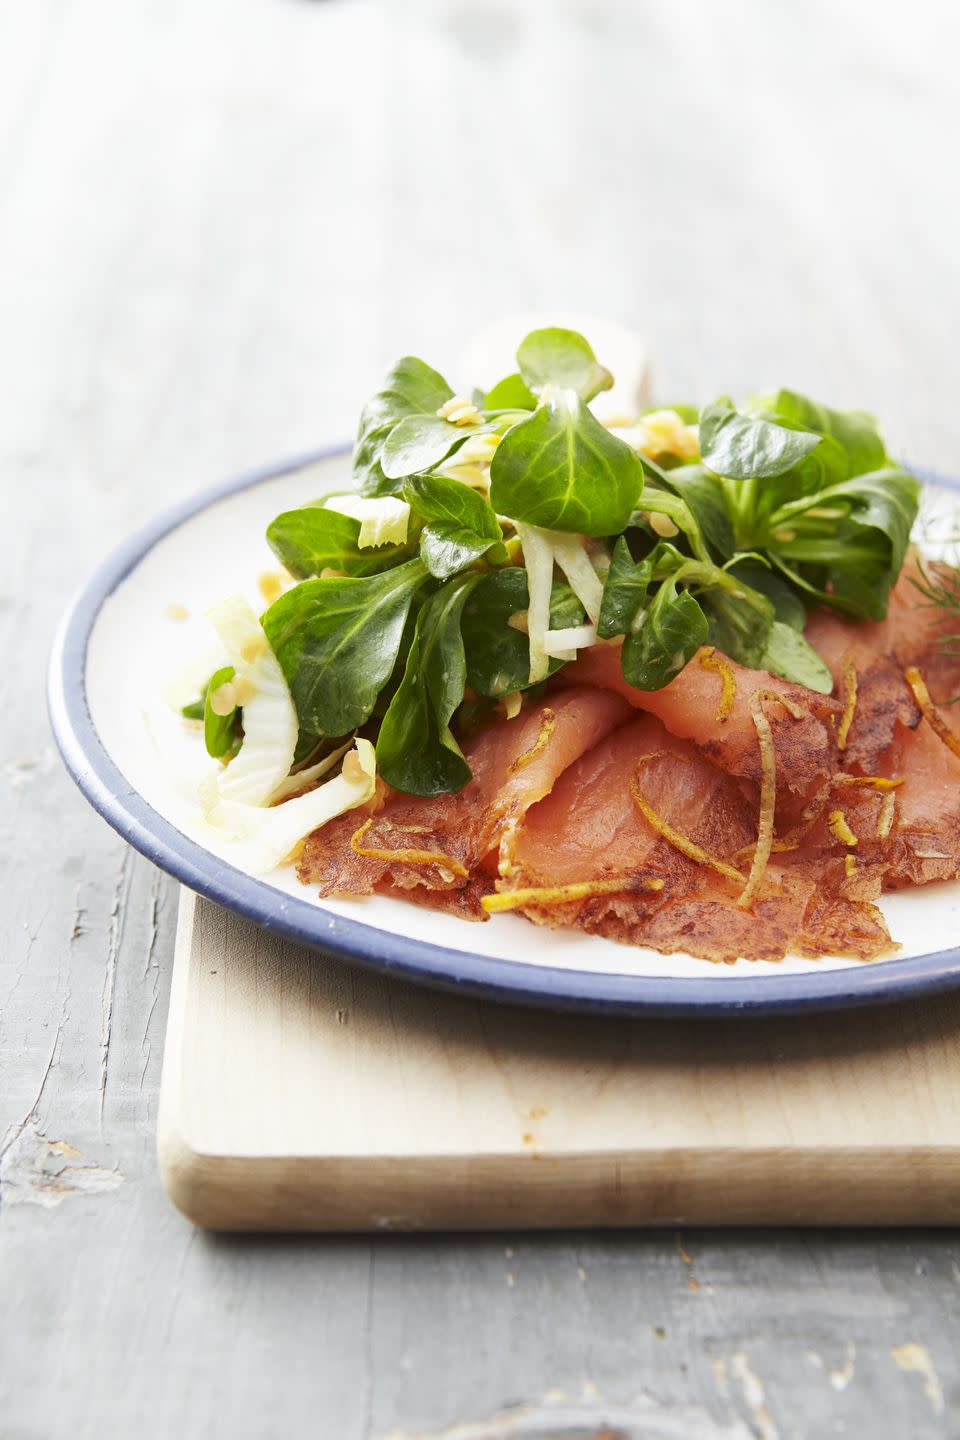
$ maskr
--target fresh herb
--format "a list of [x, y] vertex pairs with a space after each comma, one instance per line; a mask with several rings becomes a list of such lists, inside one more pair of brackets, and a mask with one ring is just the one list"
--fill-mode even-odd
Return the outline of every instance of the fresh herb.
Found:
[[[465, 604], [462, 631], [466, 648], [469, 684], [479, 695], [494, 698], [530, 688], [530, 660], [527, 633], [514, 623], [521, 617], [525, 618], [529, 603], [526, 569], [512, 566], [482, 578]], [[568, 585], [555, 579], [550, 600], [550, 624], [553, 629], [573, 628], [585, 622], [585, 612]], [[552, 658], [549, 663], [550, 675], [560, 669], [564, 662]]]
[[593, 536], [615, 535], [625, 528], [643, 487], [643, 470], [633, 450], [597, 422], [581, 396], [573, 389], [560, 389], [549, 395], [532, 414], [510, 427], [496, 450], [490, 472], [490, 500], [497, 512], [539, 527]]
[[778, 476], [795, 467], [821, 442], [821, 436], [785, 428], [769, 420], [740, 414], [729, 404], [716, 404], [703, 409], [699, 424], [701, 458], [704, 465], [718, 475], [735, 480], [760, 479]]
[[421, 560], [416, 559], [370, 578], [317, 579], [304, 581], [277, 599], [262, 618], [263, 628], [288, 681], [301, 727], [316, 734], [332, 736], [345, 734], [359, 727], [371, 716], [379, 694], [394, 670], [411, 601], [427, 575]]
[[[456, 737], [499, 697], [538, 686], [566, 662], [545, 656], [546, 630], [576, 629], [596, 615], [600, 640], [622, 637], [622, 673], [637, 688], [656, 689], [670, 682], [705, 642], [733, 659], [826, 693], [833, 685], [831, 673], [802, 636], [809, 606], [824, 604], [853, 617], [881, 619], [902, 566], [917, 508], [919, 483], [890, 459], [872, 418], [860, 411], [839, 412], [787, 389], [754, 399], [739, 409], [725, 396], [702, 411], [678, 405], [678, 425], [699, 425], [700, 462], [670, 451], [669, 426], [656, 460], [639, 454], [595, 419], [588, 402], [613, 381], [582, 335], [552, 327], [528, 334], [517, 351], [517, 371], [461, 403], [444, 377], [414, 356], [400, 360], [362, 414], [354, 460], [357, 487], [367, 506], [390, 504], [401, 513], [393, 530], [313, 504], [279, 514], [268, 529], [269, 543], [298, 583], [271, 606], [262, 622], [290, 686], [302, 729], [298, 757], [365, 724], [375, 733], [381, 774], [396, 788], [428, 796], [462, 788], [470, 774]], [[242, 716], [217, 718], [217, 745], [235, 744]], [[360, 537], [402, 539], [406, 543], [360, 544]], [[206, 718], [210, 699], [184, 712]], [[931, 603], [941, 603], [939, 582], [930, 582]]]
[[367, 576], [389, 568], [409, 557], [410, 551], [407, 546], [393, 545], [359, 548], [360, 521], [319, 505], [310, 505], [282, 513], [271, 522], [266, 531], [268, 543], [283, 565], [297, 580], [318, 577], [327, 569], [353, 576]]
[[426, 797], [462, 789], [472, 774], [449, 725], [463, 698], [466, 681], [466, 661], [460, 624], [465, 602], [481, 577], [475, 573], [452, 580], [430, 597], [419, 613], [402, 680], [381, 723], [376, 749], [378, 767], [386, 782], [405, 792]]
[[529, 333], [516, 352], [520, 376], [530, 392], [542, 398], [546, 389], [569, 389], [574, 391], [587, 402], [601, 391], [611, 388], [613, 381], [611, 373], [598, 363], [591, 347], [584, 337], [576, 332], [560, 328], [546, 328]]
[[481, 401], [483, 408], [489, 411], [512, 410], [535, 410], [537, 403], [536, 398], [519, 373], [514, 373], [506, 377], [494, 386]]
[[487, 424], [476, 426], [458, 426], [436, 415], [423, 414], [409, 416], [398, 423], [390, 432], [381, 452], [381, 464], [384, 475], [390, 480], [398, 480], [430, 469], [439, 464], [470, 437], [490, 432], [495, 426]]
[[234, 706], [223, 716], [213, 710], [213, 700], [218, 691], [234, 679], [236, 669], [230, 665], [218, 669], [212, 676], [205, 690], [203, 719], [205, 748], [211, 757], [226, 760], [238, 752], [242, 741], [241, 710]]
[[420, 540], [420, 557], [433, 577], [444, 579], [456, 573], [485, 555], [495, 563], [503, 563], [507, 557], [502, 542], [502, 531], [493, 509], [480, 493], [451, 478], [437, 474], [410, 477], [405, 483], [403, 495], [424, 522]]
[[382, 388], [370, 399], [362, 412], [354, 456], [354, 474], [364, 494], [392, 493], [393, 483], [385, 476], [380, 463], [384, 445], [395, 425], [407, 416], [422, 414], [436, 416], [436, 412], [452, 397], [453, 391], [441, 375], [416, 357], [408, 356], [398, 361], [385, 378]]

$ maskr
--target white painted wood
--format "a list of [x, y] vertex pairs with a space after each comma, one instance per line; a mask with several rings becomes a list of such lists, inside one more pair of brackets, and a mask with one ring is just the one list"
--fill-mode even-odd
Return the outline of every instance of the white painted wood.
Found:
[[383, 1229], [783, 1223], [952, 1224], [960, 1219], [960, 1000], [951, 998], [879, 1011], [749, 1022], [618, 1021], [546, 1014], [487, 1004], [391, 982], [286, 943], [183, 890], [159, 1120], [159, 1155], [166, 1190], [189, 1218], [214, 1228]]

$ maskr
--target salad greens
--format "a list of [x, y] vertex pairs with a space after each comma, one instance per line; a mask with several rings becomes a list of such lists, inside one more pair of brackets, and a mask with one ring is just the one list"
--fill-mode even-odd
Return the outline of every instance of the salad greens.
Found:
[[[354, 456], [355, 498], [339, 513], [335, 496], [282, 513], [268, 526], [267, 540], [296, 583], [268, 608], [261, 623], [289, 686], [300, 725], [299, 759], [366, 725], [376, 742], [379, 771], [392, 787], [423, 796], [461, 789], [471, 775], [456, 738], [459, 718], [538, 685], [568, 662], [564, 645], [620, 641], [623, 674], [638, 689], [660, 689], [708, 642], [736, 661], [829, 693], [833, 676], [802, 636], [808, 608], [825, 604], [855, 619], [881, 619], [903, 563], [918, 504], [919, 482], [889, 457], [872, 418], [858, 411], [838, 412], [787, 389], [737, 405], [725, 397], [699, 411], [688, 405], [644, 415], [620, 430], [603, 426], [590, 409], [591, 399], [614, 382], [583, 336], [553, 327], [533, 332], [518, 347], [515, 370], [485, 393], [456, 394], [445, 378], [416, 357], [401, 358], [362, 412]], [[211, 752], [226, 756], [242, 725], [242, 710], [210, 720], [208, 699], [202, 711]], [[370, 544], [373, 534], [388, 534], [398, 543]], [[684, 441], [670, 446], [671, 427]]]

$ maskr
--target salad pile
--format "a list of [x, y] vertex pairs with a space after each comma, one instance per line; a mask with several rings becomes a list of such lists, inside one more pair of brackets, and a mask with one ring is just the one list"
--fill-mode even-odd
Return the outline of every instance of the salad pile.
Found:
[[[802, 635], [809, 606], [826, 606], [854, 619], [882, 619], [904, 559], [918, 504], [919, 482], [889, 457], [871, 416], [835, 411], [786, 389], [739, 406], [726, 396], [702, 409], [676, 405], [605, 426], [590, 410], [590, 400], [613, 383], [583, 335], [551, 327], [528, 334], [517, 351], [517, 369], [485, 393], [457, 394], [441, 375], [417, 357], [401, 358], [362, 412], [354, 458], [355, 489], [312, 500], [273, 519], [266, 537], [291, 581], [260, 618], [236, 598], [211, 613], [229, 658], [185, 715], [203, 720], [207, 750], [227, 765], [207, 795], [208, 818], [230, 824], [229, 806], [275, 806], [275, 851], [305, 820], [279, 815], [309, 800], [320, 819], [371, 797], [376, 773], [393, 789], [424, 797], [459, 791], [471, 777], [458, 740], [495, 710], [516, 715], [522, 700], [589, 646], [617, 642], [626, 681], [644, 691], [666, 686], [706, 643], [741, 663], [829, 694], [834, 677]], [[345, 756], [339, 793], [306, 790]]]

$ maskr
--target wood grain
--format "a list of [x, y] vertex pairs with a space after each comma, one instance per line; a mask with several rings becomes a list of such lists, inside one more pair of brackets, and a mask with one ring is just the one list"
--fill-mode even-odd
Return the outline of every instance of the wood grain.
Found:
[[[344, 437], [384, 365], [411, 350], [455, 372], [464, 336], [510, 310], [575, 308], [621, 320], [646, 337], [660, 401], [784, 383], [877, 413], [898, 452], [959, 473], [956, 67], [960, 10], [939, 0], [853, 0], [797, 6], [688, 0], [327, 0], [166, 0], [0, 0], [0, 1123], [0, 1431], [16, 1440], [189, 1436], [432, 1436], [473, 1421], [473, 1434], [558, 1432], [543, 1396], [563, 1395], [626, 1435], [942, 1438], [960, 1401], [960, 1245], [955, 1231], [509, 1233], [503, 1236], [228, 1237], [198, 1233], [171, 1208], [156, 1176], [155, 1128], [178, 890], [126, 847], [86, 806], [56, 762], [44, 723], [43, 665], [59, 612], [103, 554], [168, 504], [245, 467]], [[905, 1363], [927, 1359], [940, 1389]]]
[[866, 1012], [748, 1022], [613, 1021], [524, 1011], [441, 994], [358, 970], [293, 946], [183, 891], [159, 1119], [159, 1153], [165, 1185], [180, 1210], [199, 1224], [218, 1228], [335, 1229], [489, 1228], [713, 1224], [951, 1224], [960, 1219], [960, 1004], [956, 997]]

